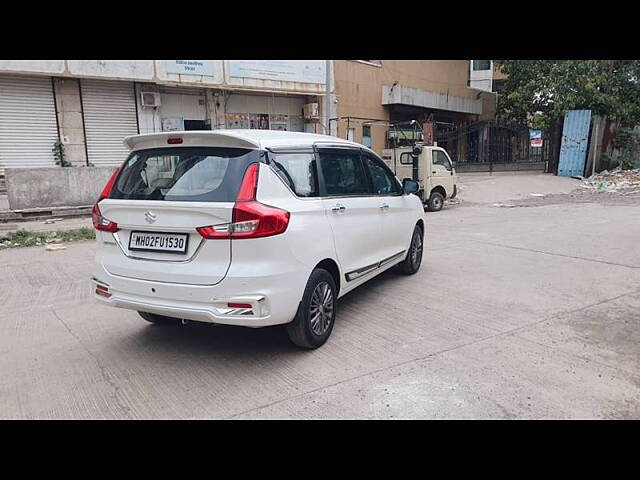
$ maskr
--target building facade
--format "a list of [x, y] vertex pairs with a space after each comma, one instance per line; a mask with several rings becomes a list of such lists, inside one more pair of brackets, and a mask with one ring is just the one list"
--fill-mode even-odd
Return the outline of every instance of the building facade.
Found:
[[327, 78], [331, 71], [324, 60], [297, 61], [263, 60], [48, 60], [36, 61], [0, 60], [0, 174], [4, 168], [55, 166], [55, 159], [52, 149], [57, 140], [64, 145], [65, 159], [73, 165], [120, 165], [127, 153], [122, 141], [127, 135], [176, 130], [231, 128], [254, 128], [325, 133], [323, 120]]
[[329, 124], [332, 133], [370, 146], [379, 153], [390, 146], [396, 138], [401, 142], [405, 139], [411, 140], [416, 136], [422, 137], [422, 130], [424, 122], [432, 122], [435, 128], [449, 128], [473, 121], [493, 119], [495, 115], [495, 96], [484, 84], [478, 85], [473, 68], [473, 60], [341, 60], [333, 62], [335, 87], [331, 100], [334, 106]]
[[58, 140], [64, 146], [65, 160], [76, 166], [85, 165], [105, 166], [120, 165], [127, 153], [122, 141], [127, 135], [175, 130], [241, 128], [252, 128], [329, 133], [364, 144], [381, 153], [393, 139], [408, 139], [420, 134], [423, 122], [432, 121], [436, 128], [446, 128], [470, 121], [493, 118], [495, 111], [495, 97], [482, 82], [483, 70], [475, 70], [475, 61], [319, 60], [34, 60], [0, 60], [0, 175], [5, 168], [54, 166], [56, 161], [52, 148]]

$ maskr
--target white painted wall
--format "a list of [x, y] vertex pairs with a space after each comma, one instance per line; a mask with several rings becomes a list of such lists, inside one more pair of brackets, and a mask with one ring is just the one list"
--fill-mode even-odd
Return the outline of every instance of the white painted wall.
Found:
[[134, 80], [149, 81], [154, 78], [154, 64], [153, 60], [67, 60], [67, 65], [69, 73], [75, 76]]
[[161, 88], [161, 105], [159, 108], [159, 113], [161, 117], [180, 117], [190, 120], [207, 120], [206, 96], [204, 90], [197, 92], [180, 92], [176, 89], [172, 89], [169, 93]]
[[[231, 77], [229, 73], [229, 61], [215, 60], [205, 60], [212, 63], [213, 75], [198, 75], [167, 73], [167, 60], [0, 60], [0, 73], [17, 73], [52, 74], [65, 77], [94, 78], [101, 78], [119, 80], [129, 80], [169, 85], [190, 85], [230, 87], [259, 91], [282, 91], [305, 94], [323, 94], [325, 90], [324, 80], [320, 83], [309, 83], [297, 81], [286, 81], [279, 79]], [[294, 71], [307, 61], [295, 60], [281, 62], [295, 62], [296, 68], [290, 69]], [[317, 66], [318, 60], [310, 60], [309, 63]]]
[[19, 73], [53, 73], [60, 74], [64, 72], [65, 68], [65, 60], [0, 60], [0, 71]]
[[469, 61], [470, 75], [470, 87], [476, 89], [490, 92], [492, 91], [493, 69], [493, 61], [491, 61], [491, 65], [489, 70], [473, 70], [473, 60]]
[[258, 95], [236, 94], [231, 94], [226, 105], [226, 112], [233, 113], [264, 113], [301, 116], [305, 99], [301, 97], [285, 97], [273, 95]]

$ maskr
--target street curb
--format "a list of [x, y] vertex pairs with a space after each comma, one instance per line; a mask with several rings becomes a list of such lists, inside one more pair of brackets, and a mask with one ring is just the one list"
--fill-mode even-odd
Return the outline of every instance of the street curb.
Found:
[[60, 207], [26, 209], [22, 210], [6, 211], [0, 211], [0, 222], [13, 222], [28, 221], [45, 220], [52, 217], [72, 217], [87, 216], [91, 215], [92, 205], [86, 206]]

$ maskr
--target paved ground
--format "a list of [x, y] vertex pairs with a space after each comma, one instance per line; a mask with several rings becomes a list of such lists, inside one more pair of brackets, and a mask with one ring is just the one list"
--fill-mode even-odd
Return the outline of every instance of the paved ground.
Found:
[[[178, 328], [153, 327], [132, 312], [106, 308], [93, 301], [88, 282], [92, 269], [94, 242], [70, 244], [67, 250], [55, 252], [34, 248], [0, 251], [0, 332], [0, 418], [640, 418], [640, 214], [640, 201], [632, 199], [623, 204], [584, 202], [558, 201], [511, 208], [492, 207], [493, 203], [514, 200], [512, 193], [471, 196], [490, 179], [463, 177], [462, 203], [427, 215], [427, 249], [420, 272], [411, 278], [386, 273], [339, 301], [339, 318], [330, 341], [319, 350], [305, 353], [290, 347], [281, 328], [252, 330], [192, 324]], [[531, 178], [531, 185], [518, 175], [526, 193], [556, 193], [555, 188], [567, 188], [553, 176]], [[499, 183], [510, 185], [509, 176], [500, 176]]]

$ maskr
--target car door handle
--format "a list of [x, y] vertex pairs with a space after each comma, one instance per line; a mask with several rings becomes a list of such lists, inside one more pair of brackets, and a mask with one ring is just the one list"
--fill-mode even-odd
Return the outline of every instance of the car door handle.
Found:
[[436, 174], [438, 172], [436, 171], [432, 171], [432, 174]]
[[388, 204], [386, 203], [382, 203], [384, 204], [380, 205], [380, 209], [383, 210], [388, 210], [390, 208]]
[[336, 204], [332, 209], [333, 212], [336, 213], [344, 212], [346, 209], [346, 207], [345, 206], [340, 204]]

